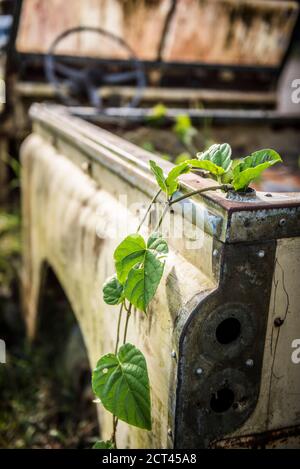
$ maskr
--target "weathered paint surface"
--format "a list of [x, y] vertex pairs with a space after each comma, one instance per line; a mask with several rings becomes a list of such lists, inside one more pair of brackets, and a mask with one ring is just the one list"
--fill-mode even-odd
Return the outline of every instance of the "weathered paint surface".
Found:
[[[171, 5], [171, 0], [163, 0], [158, 2], [134, 0], [125, 1], [115, 0], [56, 0], [51, 2], [43, 0], [25, 0], [24, 3], [18, 40], [18, 50], [25, 52], [46, 52], [56, 37], [65, 30], [77, 26], [89, 26], [100, 27], [124, 39], [140, 58], [151, 60], [156, 60], [164, 25]], [[128, 53], [111, 40], [97, 34], [86, 33], [82, 34], [75, 34], [63, 41], [57, 51], [58, 53], [76, 55], [94, 56], [103, 58], [128, 59]]]
[[278, 65], [287, 46], [288, 40], [296, 20], [298, 8], [296, 2], [248, 0], [244, 1], [224, 0], [206, 0], [202, 1], [190, 0], [182, 0], [177, 2], [177, 8], [166, 39], [163, 55], [164, 60], [171, 61], [184, 61], [225, 64]]
[[[37, 135], [32, 134], [23, 145], [22, 154], [23, 173], [22, 177], [25, 250], [23, 280], [26, 317], [29, 333], [33, 336], [36, 321], [38, 297], [40, 292], [41, 272], [44, 261], [51, 265], [63, 287], [76, 315], [84, 337], [92, 368], [101, 355], [114, 350], [114, 342], [117, 323], [117, 308], [107, 306], [102, 302], [101, 287], [103, 281], [114, 272], [113, 255], [118, 239], [108, 239], [105, 234], [107, 228], [118, 222], [122, 227], [127, 215], [134, 226], [139, 223], [134, 213], [129, 213], [118, 199], [119, 192], [127, 194], [134, 200], [141, 200], [141, 194], [133, 187], [127, 184], [125, 188], [119, 178], [103, 167], [98, 168], [104, 185], [100, 187], [67, 158]], [[135, 313], [130, 324], [128, 340], [143, 350], [148, 363], [151, 387], [153, 430], [148, 432], [131, 429], [121, 423], [118, 437], [119, 447], [167, 447], [167, 441], [169, 396], [174, 394], [172, 387], [176, 360], [171, 357], [171, 351], [175, 347], [174, 324], [188, 300], [198, 292], [211, 290], [216, 286], [211, 276], [205, 275], [199, 268], [199, 261], [203, 262], [198, 251], [193, 253], [193, 263], [178, 254], [174, 245], [168, 259], [163, 281], [147, 315]], [[104, 438], [109, 438], [111, 431], [111, 415], [99, 407], [101, 426]], [[206, 264], [210, 264], [211, 249], [207, 246]]]
[[[292, 362], [292, 342], [300, 337], [300, 314], [299, 307], [300, 277], [300, 238], [291, 238], [291, 239], [279, 240], [277, 244], [272, 291], [265, 345], [260, 395], [257, 406], [251, 417], [238, 432], [239, 435], [244, 435], [264, 432], [281, 428], [286, 428], [300, 425], [299, 397], [300, 393], [300, 365]], [[300, 446], [300, 436], [296, 445]], [[278, 318], [282, 321], [276, 322]]]
[[[140, 59], [150, 60], [180, 61], [243, 65], [263, 65], [278, 66], [287, 48], [299, 9], [296, 1], [228, 0], [158, 0], [154, 1], [144, 0], [58, 0], [48, 2], [44, 0], [24, 0], [24, 4], [18, 41], [18, 49], [23, 52], [34, 52], [45, 53], [57, 35], [69, 28], [81, 25], [101, 27], [126, 40]], [[62, 43], [58, 51], [65, 54], [95, 56], [105, 58], [128, 58], [125, 52], [112, 42], [93, 34], [72, 35]]]

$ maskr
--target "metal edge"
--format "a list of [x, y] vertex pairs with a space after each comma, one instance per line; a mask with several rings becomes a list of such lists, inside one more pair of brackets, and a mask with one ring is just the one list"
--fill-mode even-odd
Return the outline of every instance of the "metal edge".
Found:
[[[43, 104], [34, 104], [30, 110], [30, 115], [34, 122], [38, 122], [49, 131], [65, 139], [72, 145], [85, 151], [86, 155], [91, 157], [90, 149], [93, 148], [93, 158], [95, 162], [108, 166], [122, 177], [133, 183], [150, 196], [154, 195], [155, 185], [148, 164], [149, 159], [156, 160], [167, 173], [174, 165], [162, 159], [158, 156], [142, 149], [110, 132], [69, 114], [68, 109], [62, 106], [51, 106]], [[265, 231], [271, 232], [272, 237], [285, 237], [300, 235], [300, 220], [295, 220], [295, 211], [300, 205], [300, 193], [271, 193], [271, 197], [267, 197], [264, 193], [258, 192], [255, 200], [242, 202], [228, 200], [221, 191], [207, 193], [194, 197], [195, 203], [200, 202], [213, 216], [224, 218], [223, 227], [218, 229], [219, 239], [228, 242], [238, 242], [249, 238], [249, 230], [245, 230], [246, 226], [242, 226], [237, 220], [247, 218], [253, 224], [260, 217], [260, 223], [252, 233], [252, 241], [266, 239]], [[215, 183], [213, 181], [194, 174], [188, 174], [181, 177], [182, 192], [191, 191], [207, 188]], [[289, 222], [284, 230], [275, 230], [280, 220], [271, 216], [271, 221], [266, 219], [268, 213], [272, 215], [276, 209], [279, 217], [283, 210]], [[260, 216], [261, 211], [265, 211], [265, 218]], [[139, 184], [139, 177], [142, 178], [142, 184]], [[133, 181], [132, 175], [138, 176]], [[129, 171], [132, 177], [127, 176]]]

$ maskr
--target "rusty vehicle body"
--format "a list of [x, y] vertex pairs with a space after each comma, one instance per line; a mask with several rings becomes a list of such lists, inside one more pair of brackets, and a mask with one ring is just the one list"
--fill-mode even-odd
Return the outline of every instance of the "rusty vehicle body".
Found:
[[[285, 446], [299, 446], [299, 366], [291, 361], [292, 342], [299, 334], [300, 194], [259, 193], [247, 200], [230, 200], [220, 193], [191, 199], [191, 209], [199, 222], [195, 228], [193, 218], [187, 217], [185, 237], [181, 239], [170, 233], [168, 237], [171, 250], [164, 278], [147, 316], [135, 314], [128, 336], [143, 350], [149, 365], [153, 412], [153, 431], [147, 432], [121, 425], [118, 443], [121, 447], [170, 447], [183, 448], [231, 446], [256, 446], [263, 443], [265, 434], [274, 433], [273, 445], [280, 445], [285, 436]], [[23, 169], [22, 183], [25, 255], [23, 276], [24, 302], [29, 334], [34, 335], [37, 319], [38, 303], [45, 265], [50, 265], [56, 274], [71, 304], [81, 328], [92, 367], [100, 355], [112, 348], [115, 317], [99, 296], [99, 286], [113, 271], [113, 252], [118, 239], [107, 235], [107, 229], [130, 220], [137, 225], [139, 215], [135, 205], [139, 202], [146, 206], [154, 194], [155, 186], [146, 163], [154, 156], [116, 136], [70, 115], [65, 108], [51, 109], [36, 104], [31, 113], [34, 124], [33, 132], [23, 143], [21, 153]], [[196, 189], [212, 183], [197, 176], [184, 178], [184, 188]], [[102, 435], [107, 438], [111, 431], [111, 417], [99, 406]], [[155, 158], [167, 170], [171, 164]], [[183, 215], [180, 211], [173, 216], [180, 220]]]
[[[57, 99], [57, 90], [52, 83], [47, 83], [44, 73], [44, 62], [56, 40], [63, 32], [82, 27], [99, 28], [127, 43], [128, 49], [110, 37], [94, 32], [75, 31], [59, 42], [55, 48], [55, 56], [68, 64], [90, 66], [94, 64], [104, 72], [107, 67], [125, 67], [132, 59], [132, 54], [143, 65], [147, 83], [142, 92], [140, 109], [160, 101], [193, 110], [193, 117], [207, 117], [229, 119], [264, 119], [289, 117], [285, 116], [241, 112], [246, 109], [254, 111], [277, 110], [278, 106], [276, 89], [281, 72], [286, 62], [299, 19], [299, 5], [294, 1], [234, 0], [198, 1], [190, 0], [164, 0], [154, 1], [116, 0], [106, 1], [90, 0], [83, 2], [76, 0], [45, 2], [41, 0], [26, 0], [16, 3], [15, 20], [8, 60], [8, 72], [7, 81], [13, 80], [18, 103], [18, 121], [26, 120], [27, 105], [33, 101]], [[134, 93], [135, 84], [130, 81], [119, 86], [104, 84], [99, 81], [99, 90], [109, 108], [111, 96], [119, 105]], [[115, 109], [116, 117], [123, 117], [119, 112]], [[134, 117], [143, 116], [142, 109]], [[229, 108], [231, 113], [221, 112]], [[86, 99], [83, 106], [89, 105]]]
[[[299, 23], [299, 4], [294, 1], [245, 0], [241, 1], [223, 0], [198, 2], [193, 0], [135, 1], [92, 1], [46, 2], [42, 0], [24, 0], [16, 2], [11, 36], [6, 56], [5, 79], [7, 89], [6, 104], [2, 119], [1, 161], [7, 153], [15, 153], [20, 143], [30, 131], [29, 109], [32, 102], [64, 102], [73, 114], [103, 126], [112, 125], [118, 128], [146, 127], [153, 105], [162, 102], [167, 106], [165, 128], [171, 128], [177, 115], [187, 113], [210, 141], [230, 141], [237, 157], [261, 146], [276, 147], [278, 151], [295, 161], [298, 156], [300, 119], [299, 105], [290, 103], [288, 110], [281, 110], [280, 82]], [[89, 72], [100, 71], [98, 90], [103, 105], [101, 112], [90, 105], [89, 88], [76, 92], [75, 106], [64, 87], [65, 77], [49, 81], [45, 66], [56, 38], [73, 27], [99, 28], [126, 42], [127, 47], [98, 32], [75, 32], [59, 42], [53, 51], [55, 65], [63, 64], [75, 71]], [[134, 70], [133, 56], [143, 72], [145, 84], [138, 90], [135, 78], [116, 85], [100, 81], [106, 74]], [[1, 169], [3, 200], [5, 189], [5, 165]], [[139, 106], [128, 108], [128, 104], [138, 94]], [[83, 83], [79, 84], [71, 78], [71, 87], [80, 88]], [[291, 79], [288, 75], [284, 86], [291, 89]], [[187, 17], [194, 19], [187, 24]], [[37, 40], [42, 33], [43, 41]], [[143, 34], [139, 31], [143, 23]], [[216, 29], [220, 32], [216, 38]], [[190, 55], [182, 53], [188, 50]]]
[[[33, 337], [36, 330], [45, 271], [49, 266], [54, 271], [71, 305], [83, 335], [92, 369], [100, 355], [112, 349], [114, 328], [117, 319], [104, 303], [99, 292], [101, 284], [113, 271], [112, 255], [118, 241], [117, 236], [108, 236], [107, 231], [117, 225], [137, 224], [140, 216], [135, 204], [147, 205], [155, 192], [155, 184], [148, 167], [148, 159], [155, 159], [167, 172], [173, 165], [122, 138], [124, 128], [138, 128], [147, 122], [153, 104], [159, 101], [167, 103], [166, 126], [172, 126], [175, 116], [185, 112], [200, 126], [210, 122], [213, 140], [230, 141], [238, 154], [260, 146], [273, 146], [281, 153], [295, 158], [299, 153], [300, 113], [282, 113], [278, 105], [278, 83], [299, 17], [299, 4], [293, 1], [226, 0], [128, 1], [115, 0], [57, 1], [25, 0], [19, 4], [6, 71], [8, 91], [3, 130], [5, 141], [21, 143], [23, 232], [24, 254], [22, 281], [24, 313], [29, 336]], [[291, 359], [293, 340], [300, 336], [299, 294], [300, 262], [300, 192], [255, 192], [251, 197], [239, 199], [218, 192], [191, 198], [187, 213], [179, 206], [173, 214], [174, 222], [185, 225], [183, 239], [169, 232], [170, 253], [163, 280], [146, 316], [135, 314], [129, 329], [129, 338], [143, 351], [148, 363], [151, 387], [153, 429], [148, 433], [121, 423], [117, 441], [120, 447], [149, 448], [300, 447], [299, 367]], [[101, 83], [98, 90], [105, 106], [99, 110], [92, 107], [86, 92], [74, 105], [63, 91], [64, 81], [47, 82], [44, 71], [45, 62], [57, 37], [67, 29], [80, 26], [100, 27], [124, 39], [142, 66], [146, 79], [137, 107], [129, 107], [124, 104], [136, 94], [136, 84], [131, 82], [116, 86]], [[131, 59], [115, 42], [74, 32], [57, 46], [52, 56], [77, 70], [98, 66], [104, 73], [126, 69]], [[198, 176], [182, 176], [182, 191], [209, 186], [210, 182]], [[102, 438], [110, 438], [112, 417], [98, 405]], [[156, 224], [151, 216], [145, 234]]]

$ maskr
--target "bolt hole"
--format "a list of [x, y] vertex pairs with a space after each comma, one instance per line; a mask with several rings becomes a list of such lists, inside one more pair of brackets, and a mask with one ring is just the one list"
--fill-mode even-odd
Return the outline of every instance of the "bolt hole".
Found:
[[216, 333], [216, 337], [219, 343], [224, 344], [228, 344], [232, 342], [238, 338], [241, 332], [241, 326], [240, 321], [235, 318], [231, 317], [224, 320], [217, 326]]
[[279, 222], [279, 226], [282, 227], [286, 225], [286, 219], [281, 219]]
[[234, 393], [231, 389], [227, 388], [223, 388], [221, 389], [220, 389], [215, 393], [211, 396], [210, 405], [211, 409], [215, 412], [217, 413], [221, 413], [225, 412], [231, 408], [234, 402]]

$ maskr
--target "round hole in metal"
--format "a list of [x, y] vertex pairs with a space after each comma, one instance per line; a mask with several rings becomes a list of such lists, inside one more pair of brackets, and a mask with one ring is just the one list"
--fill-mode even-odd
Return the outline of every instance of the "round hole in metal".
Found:
[[222, 344], [228, 344], [234, 341], [240, 336], [241, 330], [241, 324], [239, 320], [233, 317], [230, 317], [225, 319], [217, 326], [216, 331], [216, 337], [219, 343]]
[[221, 388], [216, 392], [212, 394], [210, 402], [210, 406], [213, 411], [217, 413], [221, 413], [225, 412], [231, 408], [234, 402], [234, 397], [235, 399], [234, 393], [231, 389], [227, 388]]

